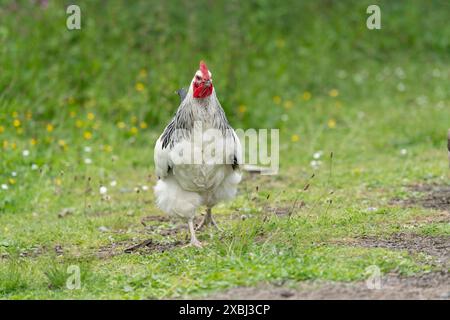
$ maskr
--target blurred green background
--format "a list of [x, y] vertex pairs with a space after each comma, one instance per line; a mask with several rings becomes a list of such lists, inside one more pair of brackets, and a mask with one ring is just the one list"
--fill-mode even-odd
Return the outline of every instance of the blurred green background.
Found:
[[[448, 99], [448, 87], [431, 77], [435, 68], [448, 75], [450, 44], [450, 7], [447, 1], [376, 1], [382, 11], [382, 30], [368, 30], [366, 26], [366, 8], [375, 1], [268, 1], [263, 0], [231, 1], [9, 1], [3, 0], [0, 11], [1, 71], [0, 75], [2, 122], [13, 112], [32, 111], [37, 121], [52, 121], [59, 126], [66, 121], [71, 111], [93, 110], [110, 121], [127, 120], [131, 112], [152, 126], [162, 127], [177, 107], [176, 89], [188, 85], [201, 59], [205, 59], [213, 73], [220, 99], [230, 118], [245, 126], [281, 126], [283, 109], [273, 103], [274, 96], [292, 102], [299, 114], [307, 105], [302, 97], [308, 91], [314, 99], [324, 99], [332, 89], [337, 89], [343, 103], [376, 99], [414, 98], [431, 94], [437, 99]], [[66, 7], [73, 3], [81, 6], [82, 30], [66, 30]], [[399, 81], [412, 90], [398, 90]]]
[[[367, 8], [374, 1], [268, 1], [264, 0], [170, 1], [22, 1], [2, 0], [0, 10], [0, 139], [1, 147], [0, 182], [8, 184], [10, 173], [35, 164], [39, 167], [47, 165], [55, 170], [71, 168], [84, 171], [85, 146], [100, 151], [90, 155], [94, 167], [114, 169], [105, 159], [117, 154], [124, 166], [151, 170], [153, 144], [178, 107], [177, 89], [188, 86], [202, 58], [212, 71], [218, 96], [233, 126], [237, 128], [279, 128], [281, 139], [281, 166], [296, 165], [309, 167], [311, 156], [317, 150], [334, 151], [338, 159], [348, 166], [377, 160], [375, 156], [407, 148], [421, 154], [432, 148], [444, 149], [446, 128], [450, 126], [450, 63], [450, 7], [447, 1], [375, 1], [381, 8], [381, 31], [366, 28]], [[74, 3], [81, 7], [81, 30], [66, 30], [67, 6]]]

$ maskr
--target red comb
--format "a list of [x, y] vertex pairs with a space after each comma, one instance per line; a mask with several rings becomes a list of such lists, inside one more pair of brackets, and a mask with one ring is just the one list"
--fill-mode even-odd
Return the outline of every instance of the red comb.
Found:
[[209, 80], [210, 78], [208, 69], [204, 61], [202, 61], [204, 60], [200, 61], [200, 70], [202, 73], [203, 77], [205, 80]]

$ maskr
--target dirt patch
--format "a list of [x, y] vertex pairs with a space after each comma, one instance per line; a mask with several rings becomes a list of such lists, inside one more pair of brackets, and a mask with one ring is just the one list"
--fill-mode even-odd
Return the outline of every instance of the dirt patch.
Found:
[[425, 253], [436, 258], [438, 263], [442, 265], [447, 265], [450, 261], [450, 237], [442, 236], [430, 236], [411, 233], [396, 233], [387, 238], [381, 238], [370, 236], [365, 236], [352, 241], [351, 243], [359, 246], [371, 248], [384, 248], [398, 250], [407, 250], [408, 252], [413, 254], [421, 252]]
[[33, 247], [27, 250], [24, 250], [20, 252], [19, 256], [23, 258], [35, 258], [44, 254], [47, 250], [48, 249], [44, 246], [35, 246], [37, 247]]
[[142, 223], [145, 227], [150, 222], [168, 222], [170, 221], [169, 217], [165, 216], [157, 215], [149, 215], [151, 216], [147, 216], [141, 219], [141, 225]]
[[167, 243], [160, 243], [155, 241], [151, 239], [149, 239], [137, 244], [127, 248], [123, 251], [126, 253], [131, 253], [138, 252], [143, 254], [157, 252], [162, 252], [173, 249], [181, 246], [186, 244], [184, 242], [178, 241]]
[[407, 199], [394, 199], [393, 202], [395, 204], [399, 204], [407, 207], [420, 205], [426, 208], [434, 209], [444, 211], [450, 211], [450, 185], [428, 184], [418, 184], [407, 187], [411, 192], [413, 196]]
[[97, 257], [101, 259], [105, 259], [113, 257], [118, 255], [123, 254], [124, 249], [132, 245], [134, 241], [130, 240], [123, 240], [125, 241], [120, 241], [111, 243], [111, 244], [100, 247], [96, 253], [93, 254], [97, 256]]
[[379, 289], [369, 289], [365, 281], [361, 281], [352, 283], [325, 281], [309, 281], [301, 282], [288, 288], [271, 284], [262, 284], [255, 287], [241, 287], [233, 288], [223, 292], [212, 294], [201, 298], [206, 299], [221, 299], [225, 300], [232, 299], [264, 300], [283, 299], [297, 300], [306, 299], [317, 299], [321, 300], [334, 299], [350, 299], [354, 300], [377, 299], [450, 299], [450, 276], [448, 272], [434, 272], [411, 277], [400, 277], [396, 275], [390, 275], [382, 276]]

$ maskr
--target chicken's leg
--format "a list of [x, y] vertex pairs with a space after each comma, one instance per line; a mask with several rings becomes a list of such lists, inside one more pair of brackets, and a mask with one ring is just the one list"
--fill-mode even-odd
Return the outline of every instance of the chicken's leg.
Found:
[[211, 223], [218, 231], [222, 231], [222, 230], [218, 225], [212, 216], [211, 214]]
[[219, 231], [221, 230], [218, 226], [216, 222], [212, 216], [211, 208], [209, 206], [206, 211], [206, 213], [198, 227], [197, 226], [196, 230], [199, 230], [203, 228], [204, 226], [213, 224]]
[[206, 213], [203, 218], [199, 225], [197, 226], [196, 230], [200, 230], [201, 229], [205, 226], [210, 224], [211, 222], [212, 215], [211, 214], [211, 208], [207, 208]]
[[191, 237], [190, 245], [192, 245], [196, 247], [201, 248], [202, 246], [201, 242], [197, 239], [195, 232], [194, 224], [192, 219], [188, 221], [188, 225]]

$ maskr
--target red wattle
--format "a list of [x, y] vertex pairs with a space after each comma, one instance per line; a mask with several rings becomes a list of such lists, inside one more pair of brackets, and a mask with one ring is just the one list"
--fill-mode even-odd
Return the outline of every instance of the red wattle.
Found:
[[203, 98], [207, 97], [211, 95], [213, 90], [213, 86], [211, 85], [207, 87], [203, 84], [201, 84], [197, 86], [194, 83], [193, 85], [193, 94], [194, 98]]

